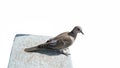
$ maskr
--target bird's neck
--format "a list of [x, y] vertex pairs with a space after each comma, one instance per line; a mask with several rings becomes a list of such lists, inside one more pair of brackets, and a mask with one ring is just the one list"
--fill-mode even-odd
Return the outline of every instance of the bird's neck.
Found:
[[77, 33], [76, 34], [73, 30], [67, 34], [71, 35], [70, 36], [74, 37], [74, 39], [76, 39]]

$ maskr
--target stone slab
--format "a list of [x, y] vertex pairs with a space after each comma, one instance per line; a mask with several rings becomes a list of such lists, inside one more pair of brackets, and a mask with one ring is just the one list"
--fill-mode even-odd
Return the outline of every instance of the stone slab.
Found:
[[72, 68], [71, 58], [70, 56], [66, 56], [62, 54], [60, 54], [57, 52], [48, 50], [44, 50], [40, 52], [25, 52], [24, 49], [27, 48], [32, 47], [45, 42], [50, 38], [52, 37], [46, 36], [33, 35], [27, 34], [17, 34], [15, 37], [13, 44], [12, 50], [11, 53], [9, 62], [8, 67], [9, 68]]

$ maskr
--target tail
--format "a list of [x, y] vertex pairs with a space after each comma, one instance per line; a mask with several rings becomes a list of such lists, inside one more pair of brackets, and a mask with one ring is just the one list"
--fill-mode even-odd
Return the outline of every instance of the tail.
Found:
[[44, 48], [48, 45], [44, 44], [40, 44], [40, 45], [33, 47], [29, 48], [25, 48], [24, 51], [29, 52], [35, 52], [41, 50], [41, 48]]

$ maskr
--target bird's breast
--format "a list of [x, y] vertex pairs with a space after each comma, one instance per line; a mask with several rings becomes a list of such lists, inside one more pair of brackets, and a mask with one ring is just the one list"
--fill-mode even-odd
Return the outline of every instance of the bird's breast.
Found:
[[73, 44], [74, 40], [74, 39], [71, 35], [70, 38]]

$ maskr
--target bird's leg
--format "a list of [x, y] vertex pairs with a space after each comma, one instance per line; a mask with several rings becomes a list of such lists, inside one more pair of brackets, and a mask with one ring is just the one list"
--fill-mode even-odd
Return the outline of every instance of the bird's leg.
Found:
[[70, 55], [69, 51], [68, 50], [70, 49], [66, 48], [63, 48], [65, 49], [61, 49], [59, 50], [61, 54], [63, 54], [67, 56]]

